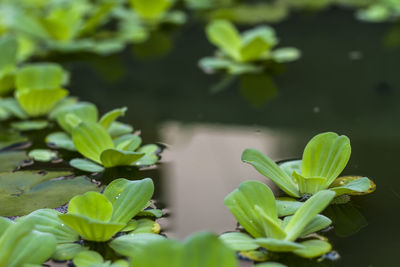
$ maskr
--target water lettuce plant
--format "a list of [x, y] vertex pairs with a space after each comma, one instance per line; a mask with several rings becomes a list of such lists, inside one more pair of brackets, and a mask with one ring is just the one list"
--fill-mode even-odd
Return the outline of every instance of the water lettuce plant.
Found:
[[225, 70], [230, 74], [256, 73], [261, 72], [264, 68], [262, 64], [256, 64], [270, 61], [279, 62], [289, 62], [297, 59], [300, 55], [297, 49], [288, 47], [274, 49], [278, 42], [275, 32], [271, 27], [265, 25], [250, 29], [240, 34], [233, 24], [226, 20], [216, 20], [209, 23], [206, 28], [207, 39], [219, 49], [215, 57], [207, 57], [200, 60], [199, 66], [207, 72], [212, 72], [220, 70]]
[[[17, 220], [26, 221], [32, 224], [32, 228], [40, 232], [52, 234], [56, 239], [56, 249], [51, 257], [57, 260], [65, 260], [74, 258], [78, 253], [89, 250], [87, 241], [101, 242], [105, 242], [110, 240], [119, 232], [134, 236], [139, 233], [143, 233], [156, 235], [160, 230], [159, 225], [148, 218], [141, 218], [133, 219], [137, 216], [148, 216], [149, 211], [143, 211], [148, 206], [154, 190], [154, 186], [152, 180], [148, 178], [136, 181], [131, 181], [121, 178], [110, 183], [105, 190], [103, 194], [91, 191], [84, 194], [73, 197], [69, 203], [67, 213], [63, 214], [55, 210], [47, 209], [43, 209], [37, 210], [26, 216]], [[86, 241], [78, 244], [78, 241], [82, 239]]]
[[33, 225], [29, 222], [22, 221], [20, 222], [14, 222], [6, 218], [2, 217], [0, 219], [0, 266], [18, 267], [39, 266], [50, 258], [55, 250], [56, 241], [52, 234], [44, 233], [34, 230]]
[[[278, 218], [278, 212], [275, 198], [270, 188], [261, 182], [255, 181], [245, 181], [235, 190], [225, 198], [224, 203], [247, 233], [239, 232], [235, 232], [223, 234], [220, 238], [229, 246], [238, 251], [252, 251], [261, 247], [271, 252], [292, 252], [302, 257], [311, 258], [319, 256], [331, 250], [331, 246], [328, 242], [323, 240], [310, 238], [309, 235], [329, 226], [332, 222], [328, 217], [318, 214], [326, 208], [335, 196], [335, 192], [328, 190], [324, 190], [320, 191], [307, 200], [292, 216], [287, 216], [282, 219]], [[301, 238], [307, 238], [302, 241]]]
[[351, 149], [349, 137], [342, 135], [340, 136], [332, 132], [325, 132], [317, 135], [311, 139], [304, 149], [302, 160], [289, 161], [279, 165], [266, 156], [261, 152], [255, 149], [246, 149], [242, 155], [242, 161], [250, 164], [255, 167], [257, 171], [270, 179], [287, 194], [293, 197], [301, 197], [304, 195], [312, 195], [320, 191], [328, 188], [336, 193], [336, 196], [356, 194], [369, 193], [374, 190], [375, 186], [373, 182], [365, 177], [352, 176], [352, 177], [338, 177], [346, 166], [351, 154]]

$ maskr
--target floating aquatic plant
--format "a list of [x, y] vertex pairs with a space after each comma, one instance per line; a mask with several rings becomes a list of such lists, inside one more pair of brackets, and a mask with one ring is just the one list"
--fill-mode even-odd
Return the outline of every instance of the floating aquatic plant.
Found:
[[52, 234], [44, 233], [34, 230], [33, 225], [29, 222], [22, 221], [20, 222], [14, 222], [8, 219], [2, 217], [0, 220], [0, 265], [9, 267], [32, 266], [38, 266], [48, 260], [55, 250], [56, 241]]
[[62, 214], [57, 211], [43, 208], [17, 220], [29, 221], [37, 231], [52, 234], [56, 239], [57, 246], [52, 258], [59, 260], [65, 260], [74, 258], [78, 253], [90, 249], [85, 245], [83, 246], [77, 243], [81, 238], [86, 241], [105, 242], [111, 240], [119, 231], [134, 236], [140, 233], [152, 234], [154, 235], [160, 232], [159, 225], [150, 219], [142, 218], [132, 219], [137, 216], [146, 216], [146, 211], [143, 211], [148, 205], [153, 193], [154, 188], [152, 180], [148, 178], [138, 181], [131, 181], [121, 178], [109, 184], [103, 194], [96, 192], [88, 192], [83, 195], [76, 196], [69, 202], [67, 214]]
[[304, 195], [312, 195], [320, 191], [328, 188], [336, 193], [336, 196], [346, 195], [354, 195], [370, 193], [375, 189], [375, 185], [372, 181], [365, 177], [353, 176], [338, 177], [346, 166], [351, 154], [350, 139], [344, 135], [340, 136], [332, 132], [328, 132], [317, 135], [311, 139], [304, 150], [302, 160], [289, 161], [278, 165], [269, 158], [259, 151], [255, 149], [246, 149], [242, 155], [242, 161], [250, 164], [256, 168], [256, 170], [273, 181], [276, 185], [289, 195], [293, 197], [300, 197]]
[[239, 232], [226, 233], [220, 237], [224, 242], [237, 251], [253, 251], [261, 247], [273, 252], [292, 252], [302, 257], [311, 258], [319, 256], [331, 250], [331, 246], [327, 241], [307, 238], [302, 241], [300, 239], [327, 227], [331, 224], [331, 220], [319, 213], [325, 209], [334, 197], [335, 193], [329, 190], [323, 190], [318, 192], [309, 199], [295, 212], [293, 216], [287, 216], [280, 220], [275, 198], [269, 187], [262, 183], [257, 181], [246, 181], [241, 184], [238, 189], [229, 194], [225, 199], [224, 203], [247, 233]]
[[269, 61], [282, 62], [287, 62], [295, 60], [301, 55], [296, 48], [275, 48], [278, 42], [275, 32], [270, 26], [260, 26], [246, 31], [240, 34], [233, 24], [226, 20], [215, 20], [208, 24], [206, 28], [207, 37], [212, 44], [216, 45], [219, 49], [216, 57], [207, 57], [200, 60], [199, 65], [207, 72], [212, 72], [220, 70], [225, 70], [230, 74], [256, 73], [261, 72], [264, 68], [262, 64], [255, 64]]

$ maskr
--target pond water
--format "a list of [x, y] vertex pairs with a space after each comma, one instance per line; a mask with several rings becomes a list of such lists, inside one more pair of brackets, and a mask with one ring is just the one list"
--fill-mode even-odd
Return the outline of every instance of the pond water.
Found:
[[342, 212], [351, 214], [350, 220], [343, 222], [343, 229], [332, 230], [328, 234], [334, 249], [342, 256], [337, 262], [325, 261], [320, 263], [300, 260], [294, 265], [290, 258], [282, 260], [290, 266], [397, 266], [400, 231], [400, 181], [397, 170], [400, 147], [400, 74], [400, 47], [388, 39], [388, 35], [396, 26], [392, 24], [369, 24], [354, 20], [353, 12], [340, 9], [331, 9], [318, 13], [299, 13], [274, 26], [279, 34], [282, 45], [294, 45], [302, 51], [302, 59], [286, 65], [263, 77], [250, 77], [254, 89], [249, 89], [243, 80], [233, 79], [224, 86], [215, 87], [224, 77], [220, 75], [206, 75], [197, 66], [198, 59], [213, 53], [214, 49], [205, 38], [202, 24], [191, 22], [165, 36], [154, 36], [152, 45], [129, 47], [122, 53], [106, 57], [81, 54], [69, 56], [54, 55], [51, 59], [59, 62], [71, 72], [72, 79], [69, 88], [72, 94], [96, 104], [102, 112], [125, 105], [130, 110], [122, 120], [141, 130], [145, 143], [158, 142], [166, 145], [161, 164], [145, 173], [157, 181], [156, 195], [160, 203], [167, 209], [170, 216], [160, 221], [167, 235], [182, 239], [195, 231], [210, 230], [220, 233], [234, 229], [237, 223], [223, 204], [224, 197], [242, 182], [249, 179], [266, 180], [250, 166], [241, 162], [240, 155], [246, 147], [258, 148], [276, 160], [299, 158], [307, 141], [316, 134], [325, 131], [333, 131], [349, 136], [352, 143], [352, 157], [344, 173], [367, 176], [375, 181], [378, 190], [373, 194], [354, 198], [350, 207]]

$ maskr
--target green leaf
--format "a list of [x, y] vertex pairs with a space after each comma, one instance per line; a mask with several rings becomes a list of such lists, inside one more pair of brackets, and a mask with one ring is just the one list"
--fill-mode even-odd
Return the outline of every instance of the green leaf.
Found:
[[297, 239], [301, 234], [305, 228], [320, 212], [326, 208], [335, 196], [335, 193], [329, 190], [322, 190], [315, 194], [302, 205], [293, 216], [293, 217], [285, 228], [285, 232], [287, 233], [285, 240], [289, 241], [293, 241]]
[[295, 171], [301, 174], [301, 170], [302, 160], [289, 160], [291, 161], [286, 161], [282, 163], [279, 164], [279, 167], [284, 171], [288, 174], [286, 175], [292, 176], [293, 172]]
[[305, 247], [300, 244], [295, 242], [285, 240], [281, 240], [273, 238], [258, 238], [254, 240], [254, 242], [264, 248], [265, 248], [270, 251], [279, 252], [290, 252]]
[[91, 190], [99, 190], [96, 185], [92, 183], [87, 179], [83, 177], [78, 177], [71, 179], [52, 179], [71, 174], [67, 172], [51, 172], [44, 174], [33, 171], [19, 171], [10, 173], [0, 173], [0, 186], [2, 189], [0, 193], [0, 203], [8, 203], [0, 209], [0, 216], [16, 216], [25, 215], [35, 210], [42, 208], [56, 208], [68, 202], [73, 196], [84, 193]]
[[15, 129], [20, 131], [24, 131], [39, 130], [43, 129], [47, 127], [48, 127], [49, 123], [48, 121], [40, 120], [34, 120], [29, 121], [26, 121], [12, 122], [10, 126]]
[[280, 239], [284, 239], [286, 235], [286, 234], [281, 226], [282, 222], [278, 220], [275, 220], [267, 215], [260, 207], [261, 206], [255, 205], [255, 210], [259, 213], [262, 218], [261, 224], [262, 222], [264, 229], [264, 230], [266, 234], [264, 235], [274, 238]]
[[285, 265], [280, 263], [274, 262], [266, 262], [268, 263], [264, 263], [255, 265], [255, 267], [288, 267]]
[[18, 46], [17, 40], [15, 36], [4, 36], [4, 34], [0, 40], [0, 51], [1, 49], [3, 55], [0, 59], [0, 73], [6, 70], [9, 70], [14, 69], [17, 62], [17, 58]]
[[261, 59], [264, 54], [268, 54], [270, 49], [277, 43], [277, 38], [276, 40], [275, 31], [271, 27], [265, 26], [261, 26], [247, 31], [243, 33], [242, 38], [243, 42], [242, 46], [240, 50], [241, 57], [243, 61], [250, 61], [254, 60]]
[[314, 194], [319, 191], [322, 190], [325, 184], [327, 179], [323, 177], [305, 177], [295, 171], [294, 171], [292, 175], [295, 180], [296, 180], [301, 194]]
[[29, 152], [28, 156], [36, 161], [45, 162], [49, 162], [55, 159], [57, 159], [57, 152], [51, 150], [45, 149], [34, 149]]
[[104, 168], [101, 166], [89, 160], [85, 159], [74, 158], [76, 159], [73, 159], [69, 162], [70, 166], [83, 171], [92, 172], [100, 172], [104, 171]]
[[0, 238], [6, 230], [12, 225], [13, 225], [13, 221], [9, 219], [4, 217], [0, 217]]
[[184, 263], [182, 266], [200, 267], [207, 266], [232, 267], [237, 266], [237, 262], [236, 257], [234, 251], [227, 247], [215, 234], [206, 232], [201, 232], [190, 236], [190, 237], [185, 240], [184, 245]]
[[105, 261], [104, 260], [102, 256], [98, 253], [94, 251], [83, 251], [76, 255], [73, 260], [74, 265], [78, 267], [88, 267], [92, 265], [101, 264]]
[[66, 132], [71, 133], [74, 127], [69, 123], [68, 124], [67, 114], [71, 114], [76, 116], [80, 121], [89, 122], [97, 122], [98, 118], [98, 112], [97, 107], [93, 104], [89, 102], [78, 102], [78, 103], [71, 105], [66, 106], [58, 110], [56, 114], [57, 121], [58, 123]]
[[307, 240], [300, 243], [304, 246], [304, 248], [293, 251], [296, 255], [307, 258], [312, 258], [320, 256], [330, 251], [331, 251], [332, 248], [330, 243], [326, 241], [320, 240]]
[[57, 103], [59, 101], [67, 95], [68, 91], [59, 87], [58, 89], [38, 89], [32, 90], [28, 89], [16, 91], [15, 97], [22, 108], [28, 115], [34, 117], [38, 116], [45, 115], [50, 112], [50, 111]]
[[122, 223], [107, 222], [95, 220], [78, 214], [66, 213], [68, 214], [62, 214], [58, 217], [67, 225], [73, 229], [78, 232], [81, 237], [86, 240], [100, 242], [104, 242], [109, 240], [119, 231], [126, 225]]
[[28, 89], [56, 89], [61, 87], [64, 83], [66, 76], [65, 72], [60, 65], [53, 63], [36, 63], [27, 65], [19, 69], [16, 75], [16, 84], [17, 90]]
[[113, 142], [111, 138], [107, 132], [100, 124], [91, 122], [81, 122], [78, 126], [74, 128], [72, 132], [72, 136], [73, 142], [76, 148], [81, 154], [97, 163], [101, 163], [100, 156], [104, 150], [114, 148]]
[[137, 216], [150, 217], [161, 218], [162, 216], [162, 210], [158, 209], [145, 209], [147, 210], [140, 211], [137, 215]]
[[140, 145], [142, 142], [142, 140], [140, 136], [133, 134], [125, 134], [113, 140], [114, 144], [117, 149], [129, 151], [133, 151], [137, 149]]
[[[300, 235], [300, 237], [304, 237], [310, 234], [314, 233], [323, 229], [327, 227], [332, 224], [332, 222], [329, 218], [322, 215], [318, 214], [303, 230]], [[287, 225], [289, 221], [294, 217], [292, 216], [288, 216], [284, 218], [284, 224]]]
[[228, 55], [234, 59], [240, 62], [240, 56], [239, 52], [241, 48], [242, 44], [241, 38], [238, 31], [233, 24], [226, 20], [215, 20], [207, 25], [206, 30], [207, 37], [211, 43], [215, 45]]
[[116, 238], [110, 242], [109, 246], [115, 251], [119, 254], [123, 256], [129, 256], [133, 254], [140, 253], [145, 247], [148, 243], [156, 240], [160, 240], [165, 239], [163, 236], [155, 234], [145, 233], [140, 233], [136, 234], [130, 234], [121, 236]]
[[76, 214], [95, 220], [107, 222], [111, 219], [113, 212], [113, 206], [111, 202], [102, 194], [97, 192], [88, 192], [82, 195], [76, 196], [70, 200], [68, 208], [68, 214]]
[[24, 120], [28, 119], [28, 117], [15, 98], [10, 98], [12, 97], [8, 98], [0, 99], [0, 105], [3, 109], [11, 114], [16, 117], [20, 119]]
[[89, 249], [88, 248], [76, 243], [67, 243], [63, 244], [58, 244], [54, 253], [51, 258], [57, 261], [72, 260], [77, 254], [83, 251], [87, 251]]
[[[229, 209], [237, 220], [243, 227], [248, 232], [254, 237], [264, 237], [273, 234], [273, 230], [265, 227], [264, 222], [267, 217], [270, 224], [277, 224], [279, 223], [277, 215], [276, 205], [274, 196], [271, 190], [263, 183], [256, 181], [245, 181], [235, 190], [226, 197], [224, 201], [225, 206]], [[262, 215], [259, 211], [263, 211]], [[258, 206], [258, 211], [255, 207]]]
[[129, 234], [138, 234], [143, 233], [158, 234], [160, 231], [160, 225], [154, 221], [150, 219], [146, 218], [142, 218], [137, 220], [137, 227], [130, 232]]
[[112, 148], [111, 149], [107, 149], [102, 152], [100, 156], [101, 163], [107, 168], [109, 167], [122, 166], [127, 166], [131, 165], [137, 161], [145, 155], [144, 153], [135, 152], [120, 150]]
[[67, 133], [63, 132], [55, 132], [50, 134], [46, 137], [45, 141], [49, 146], [57, 148], [60, 148], [72, 151], [76, 151], [76, 149], [71, 138]]
[[114, 121], [108, 130], [108, 132], [111, 136], [113, 138], [126, 134], [133, 132], [133, 127], [127, 124], [122, 123], [117, 121]]
[[276, 185], [284, 191], [291, 196], [298, 197], [300, 196], [298, 192], [297, 185], [293, 182], [292, 178], [288, 175], [274, 162], [258, 150], [254, 149], [246, 149], [242, 154], [242, 161], [249, 164], [256, 168], [256, 170], [273, 181]]
[[109, 184], [104, 192], [104, 196], [111, 202], [113, 206], [113, 210], [112, 221], [126, 224], [131, 219], [139, 212], [145, 208], [150, 200], [153, 194], [154, 190], [154, 186], [153, 181], [149, 178], [137, 181], [129, 181], [125, 179], [121, 178], [115, 180]]
[[302, 175], [305, 177], [322, 177], [326, 178], [325, 188], [327, 188], [339, 175], [345, 167], [350, 157], [351, 151], [350, 141], [349, 138], [343, 135], [339, 137], [336, 133], [330, 132], [319, 134], [311, 139], [304, 150], [302, 162]]
[[127, 110], [127, 107], [122, 107], [124, 108], [118, 108], [110, 111], [105, 114], [101, 117], [99, 122], [106, 130], [110, 128], [111, 124], [119, 117], [124, 116]]
[[300, 202], [295, 199], [287, 197], [281, 197], [283, 198], [278, 198], [276, 201], [278, 216], [281, 217], [285, 216], [292, 215], [302, 206], [303, 202]]
[[357, 177], [357, 179], [351, 181], [347, 181], [347, 183], [343, 182], [342, 184], [344, 185], [340, 186], [331, 187], [330, 190], [336, 192], [336, 196], [339, 196], [345, 194], [363, 193], [368, 191], [370, 188], [370, 180], [366, 177]]
[[272, 51], [271, 55], [273, 60], [279, 63], [284, 63], [294, 61], [300, 58], [301, 56], [301, 52], [297, 48], [291, 47], [285, 47], [283, 48], [279, 48]]
[[39, 209], [18, 220], [23, 220], [32, 223], [33, 229], [44, 233], [48, 233], [52, 235], [56, 238], [57, 243], [71, 243], [79, 240], [78, 233], [69, 227], [63, 224], [63, 223], [58, 217], [61, 213], [55, 210], [51, 209]]
[[142, 18], [152, 20], [160, 18], [171, 6], [173, 2], [173, 0], [129, 0], [130, 3], [134, 9]]
[[151, 165], [156, 164], [159, 159], [158, 155], [156, 154], [161, 150], [159, 146], [154, 144], [149, 144], [141, 147], [136, 151], [139, 153], [144, 153], [144, 156], [137, 161], [136, 164], [136, 165], [141, 166], [147, 166]]
[[2, 248], [0, 251], [0, 266], [15, 267], [23, 266], [25, 264], [41, 264], [48, 260], [55, 250], [55, 246], [56, 242], [54, 237], [50, 234], [33, 231], [32, 223], [26, 222], [20, 222], [11, 224], [0, 238], [0, 247]]
[[219, 237], [228, 247], [229, 247], [234, 250], [239, 251], [245, 251], [254, 250], [260, 247], [259, 246], [259, 245], [255, 243], [254, 239], [250, 236], [247, 234], [239, 232], [231, 232], [223, 234]]

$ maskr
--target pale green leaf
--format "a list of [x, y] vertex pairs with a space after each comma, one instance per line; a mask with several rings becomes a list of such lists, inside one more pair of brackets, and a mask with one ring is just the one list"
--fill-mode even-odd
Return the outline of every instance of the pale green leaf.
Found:
[[271, 190], [263, 183], [256, 181], [247, 181], [241, 184], [239, 188], [230, 193], [225, 199], [224, 202], [225, 206], [231, 211], [234, 216], [247, 232], [248, 232], [254, 237], [264, 237], [267, 235], [266, 231], [271, 234], [272, 229], [266, 229], [263, 223], [266, 217], [254, 208], [258, 206], [273, 223], [277, 224], [278, 220], [275, 199]]
[[134, 151], [135, 150], [139, 147], [142, 142], [142, 141], [141, 137], [135, 134], [125, 134], [113, 140], [115, 147], [118, 149], [130, 151]]
[[287, 197], [282, 197], [284, 198], [278, 198], [276, 201], [278, 216], [280, 217], [285, 216], [292, 215], [302, 206], [303, 202], [300, 202], [295, 199]]
[[107, 168], [109, 167], [122, 166], [126, 166], [131, 165], [136, 162], [145, 155], [144, 153], [127, 151], [112, 148], [102, 151], [102, 152], [100, 156], [100, 160], [103, 166]]
[[69, 124], [67, 119], [66, 116], [68, 114], [72, 114], [79, 118], [80, 121], [89, 122], [97, 122], [98, 118], [98, 112], [97, 107], [93, 104], [89, 102], [79, 102], [72, 105], [68, 105], [64, 107], [59, 109], [56, 114], [57, 121], [60, 126], [68, 133], [72, 133], [73, 127]]
[[263, 175], [267, 177], [272, 180], [275, 184], [288, 194], [295, 197], [300, 197], [297, 186], [289, 175], [288, 175], [274, 162], [269, 158], [259, 151], [255, 149], [246, 149], [242, 154], [242, 161], [252, 165], [258, 171]]
[[144, 233], [157, 234], [159, 233], [161, 229], [160, 225], [156, 222], [150, 219], [146, 218], [142, 218], [137, 220], [137, 227], [130, 232], [129, 234], [137, 234]]
[[88, 248], [76, 243], [66, 243], [62, 244], [57, 244], [56, 249], [52, 256], [52, 259], [59, 261], [70, 260], [74, 258], [77, 254], [83, 251], [87, 251], [89, 249]]
[[254, 250], [260, 247], [259, 246], [259, 245], [255, 243], [253, 238], [247, 234], [246, 233], [238, 232], [231, 232], [223, 234], [219, 237], [228, 247], [229, 247], [234, 250], [239, 251], [245, 251]]
[[104, 260], [102, 256], [98, 253], [94, 251], [82, 251], [73, 258], [73, 262], [75, 266], [80, 267], [88, 267], [92, 265], [101, 264], [105, 261]]
[[284, 171], [288, 174], [286, 175], [292, 176], [293, 172], [295, 171], [301, 174], [301, 167], [302, 161], [300, 160], [290, 160], [288, 161], [284, 161], [286, 162], [279, 163], [279, 167]]
[[119, 231], [126, 225], [122, 223], [107, 222], [94, 220], [81, 215], [68, 213], [59, 215], [59, 218], [67, 225], [76, 231], [83, 239], [91, 241], [104, 242], [109, 240]]
[[28, 115], [34, 117], [38, 116], [45, 115], [50, 112], [51, 109], [63, 98], [68, 95], [68, 91], [64, 89], [60, 88], [54, 89], [35, 89], [33, 90], [29, 89], [19, 90], [15, 92], [15, 97], [22, 108]]
[[133, 8], [142, 18], [152, 20], [160, 18], [171, 6], [173, 4], [173, 0], [129, 0], [129, 1]]
[[114, 146], [113, 142], [110, 136], [104, 128], [100, 124], [92, 122], [81, 122], [78, 126], [73, 129], [72, 134], [72, 139], [74, 144], [76, 148], [81, 154], [97, 163], [101, 163], [100, 156], [104, 150], [113, 148]]
[[122, 135], [131, 133], [134, 130], [132, 126], [127, 124], [122, 123], [117, 121], [114, 121], [108, 130], [108, 132], [112, 138], [115, 138]]
[[265, 262], [267, 263], [263, 263], [255, 265], [255, 267], [288, 267], [285, 265], [280, 263], [274, 262]]
[[101, 117], [99, 122], [106, 130], [110, 128], [111, 124], [119, 117], [124, 116], [127, 110], [127, 107], [122, 107], [124, 108], [118, 108], [110, 111], [105, 114]]
[[49, 162], [55, 159], [57, 159], [57, 152], [47, 149], [34, 149], [29, 152], [28, 156], [36, 161], [45, 162]]
[[154, 190], [154, 186], [153, 181], [149, 178], [137, 181], [129, 181], [125, 179], [120, 178], [115, 180], [108, 185], [104, 193], [104, 196], [107, 197], [110, 202], [113, 203], [113, 210], [112, 221], [126, 224], [130, 220], [139, 212], [145, 208], [150, 200], [153, 194]]
[[89, 160], [85, 159], [82, 159], [77, 158], [73, 159], [69, 162], [70, 166], [71, 166], [77, 169], [88, 172], [100, 172], [104, 171], [104, 168], [101, 166]]
[[293, 217], [285, 228], [285, 232], [287, 233], [285, 240], [292, 241], [296, 240], [301, 234], [307, 225], [322, 211], [327, 207], [334, 197], [335, 193], [329, 190], [322, 190], [315, 194], [302, 205], [296, 212]]
[[215, 45], [232, 58], [236, 60], [240, 60], [240, 56], [239, 52], [242, 45], [241, 38], [237, 30], [232, 23], [226, 20], [215, 20], [208, 24], [206, 28], [206, 33], [209, 41]]
[[47, 127], [48, 127], [49, 123], [48, 121], [40, 120], [33, 120], [29, 121], [24, 121], [12, 122], [10, 126], [15, 129], [20, 131], [24, 131], [39, 130], [43, 129]]
[[339, 196], [345, 194], [360, 193], [367, 192], [370, 188], [370, 180], [366, 177], [361, 177], [359, 178], [354, 180], [347, 183], [345, 183], [341, 186], [333, 187], [329, 189], [333, 191], [334, 191], [338, 197]]
[[138, 233], [136, 234], [130, 234], [121, 236], [116, 238], [112, 241], [110, 242], [109, 246], [115, 251], [119, 254], [125, 256], [129, 256], [133, 254], [133, 253], [137, 253], [141, 251], [148, 243], [153, 241], [156, 240], [161, 240], [165, 238], [161, 235], [148, 233]]
[[75, 197], [70, 200], [68, 207], [68, 214], [76, 214], [90, 218], [90, 219], [107, 222], [111, 219], [113, 212], [113, 206], [111, 202], [102, 194], [97, 192], [88, 192], [86, 193]]
[[154, 144], [149, 144], [141, 147], [136, 151], [139, 153], [144, 153], [145, 155], [136, 162], [136, 165], [141, 166], [147, 166], [151, 165], [156, 164], [159, 159], [158, 155], [157, 155], [161, 150], [159, 146]]
[[55, 132], [46, 136], [45, 142], [51, 147], [60, 148], [72, 151], [76, 151], [76, 149], [73, 143], [72, 139], [67, 133], [63, 132]]
[[305, 247], [300, 244], [295, 242], [285, 240], [281, 240], [273, 238], [258, 238], [254, 240], [254, 242], [264, 248], [265, 248], [270, 251], [279, 252], [290, 252]]
[[302, 162], [302, 175], [305, 177], [323, 177], [327, 179], [325, 186], [326, 188], [336, 179], [346, 166], [351, 154], [351, 147], [349, 138], [343, 135], [339, 137], [336, 133], [330, 132], [319, 134], [311, 139], [304, 150]]
[[279, 63], [284, 63], [294, 61], [300, 58], [301, 56], [301, 52], [297, 48], [291, 47], [285, 47], [283, 48], [278, 48], [272, 51], [271, 55], [273, 60]]
[[[307, 225], [303, 230], [300, 235], [300, 237], [303, 237], [321, 230], [327, 227], [332, 224], [332, 222], [328, 217], [318, 214], [311, 222], [307, 224]], [[284, 225], [287, 225], [289, 222], [293, 217], [294, 216], [288, 216], [284, 218]]]
[[307, 258], [312, 258], [320, 256], [330, 251], [331, 251], [332, 247], [330, 243], [326, 241], [320, 240], [307, 240], [300, 243], [304, 246], [304, 248], [293, 251], [296, 255]]
[[327, 180], [325, 177], [305, 177], [295, 171], [294, 171], [292, 175], [298, 185], [300, 193], [303, 194], [314, 194], [319, 191], [323, 189], [325, 184]]
[[60, 65], [53, 63], [35, 63], [33, 64], [26, 65], [19, 69], [16, 75], [16, 86], [17, 90], [30, 89], [56, 89], [61, 87], [64, 83], [66, 74]]

